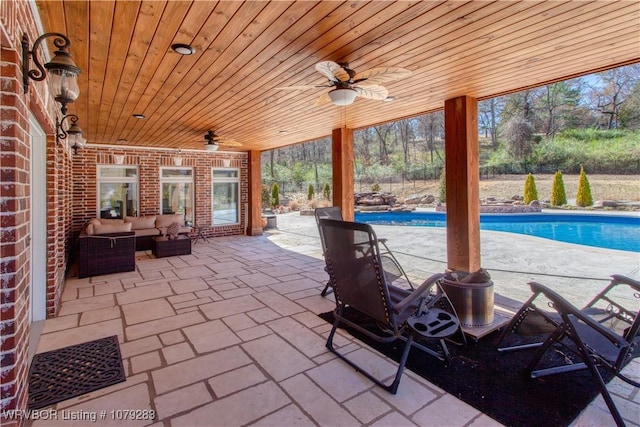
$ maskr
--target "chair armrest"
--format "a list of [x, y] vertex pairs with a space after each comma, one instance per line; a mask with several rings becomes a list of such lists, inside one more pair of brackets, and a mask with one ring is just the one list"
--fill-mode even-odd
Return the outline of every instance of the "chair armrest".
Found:
[[625, 276], [615, 274], [611, 276], [612, 280], [612, 283], [616, 285], [621, 284], [630, 285], [628, 286], [632, 287], [635, 291], [640, 292], [640, 281], [635, 280]]
[[529, 282], [532, 292], [544, 294], [553, 304], [558, 313], [567, 315], [571, 314], [583, 322], [597, 332], [603, 336], [613, 344], [619, 347], [623, 347], [628, 345], [628, 342], [618, 335], [606, 328], [574, 306], [561, 296], [554, 291], [539, 283], [535, 282]]
[[424, 281], [421, 285], [405, 298], [394, 306], [392, 309], [397, 315], [403, 312], [415, 302], [420, 298], [429, 293], [434, 284], [438, 281], [444, 278], [444, 274], [438, 273], [431, 276]]

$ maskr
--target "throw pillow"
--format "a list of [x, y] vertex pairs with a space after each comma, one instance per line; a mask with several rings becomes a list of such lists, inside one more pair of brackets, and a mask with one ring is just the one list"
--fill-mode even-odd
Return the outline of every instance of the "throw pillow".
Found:
[[175, 239], [177, 236], [180, 230], [180, 224], [176, 222], [172, 222], [168, 227], [166, 233], [168, 238], [171, 239]]

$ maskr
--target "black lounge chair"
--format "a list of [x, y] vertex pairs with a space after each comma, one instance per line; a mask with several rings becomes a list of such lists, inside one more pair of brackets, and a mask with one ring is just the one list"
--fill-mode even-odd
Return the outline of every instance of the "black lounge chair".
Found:
[[[381, 257], [383, 268], [389, 282], [392, 283], [399, 279], [403, 280], [409, 287], [410, 289], [414, 289], [413, 284], [396, 258], [386, 244], [387, 239], [382, 238], [377, 241], [382, 247]], [[321, 242], [323, 254], [326, 252], [326, 245], [319, 221], [323, 219], [343, 220], [342, 213], [340, 207], [334, 206], [322, 208], [316, 208], [314, 212]], [[329, 280], [321, 293], [323, 297], [330, 293], [332, 285], [331, 280]]]
[[[627, 308], [623, 303], [624, 299], [613, 296], [620, 292], [623, 286], [633, 296], [625, 301], [636, 299], [640, 298], [640, 282], [621, 275], [614, 275], [609, 285], [581, 310], [575, 307], [556, 292], [541, 284], [534, 282], [529, 283], [533, 294], [515, 315], [498, 340], [498, 350], [503, 352], [533, 348], [538, 348], [524, 372], [534, 378], [587, 369], [597, 384], [600, 392], [617, 425], [624, 426], [625, 424], [607, 389], [598, 367], [605, 369], [634, 387], [640, 387], [639, 383], [620, 373], [622, 369], [632, 358], [637, 357], [640, 352], [637, 347], [640, 341], [638, 334], [640, 327], [640, 311]], [[538, 337], [542, 337], [530, 343], [514, 345], [503, 345], [512, 333]], [[543, 357], [552, 350], [562, 355], [553, 362], [543, 362]], [[547, 306], [553, 308], [553, 312], [540, 309], [538, 300], [547, 301]], [[530, 317], [535, 319], [531, 322], [527, 321]]]
[[[328, 349], [378, 385], [395, 395], [411, 348], [416, 347], [448, 364], [450, 358], [445, 339], [460, 330], [460, 324], [445, 293], [432, 293], [433, 288], [444, 275], [438, 274], [431, 276], [415, 290], [399, 288], [389, 283], [384, 272], [377, 238], [371, 226], [365, 224], [327, 219], [321, 219], [319, 223], [326, 245], [325, 258], [336, 301], [333, 326], [326, 343]], [[368, 372], [344, 355], [338, 352], [334, 346], [333, 339], [337, 329], [342, 323], [378, 342], [392, 342], [398, 339], [406, 341], [394, 380], [388, 385]], [[364, 324], [376, 326], [368, 328]]]

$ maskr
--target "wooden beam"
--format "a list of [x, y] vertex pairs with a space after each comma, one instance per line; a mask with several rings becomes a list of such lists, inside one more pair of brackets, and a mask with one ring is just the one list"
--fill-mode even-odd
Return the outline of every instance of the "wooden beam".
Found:
[[247, 225], [246, 231], [248, 235], [253, 236], [261, 235], [263, 231], [261, 220], [262, 207], [261, 200], [261, 152], [253, 150], [248, 152], [248, 179], [249, 183], [248, 188], [248, 194]]
[[473, 272], [481, 268], [480, 251], [479, 196], [479, 155], [477, 121], [477, 99], [466, 96], [462, 96], [445, 101], [445, 145], [447, 232], [447, 263], [449, 269]]
[[353, 130], [345, 128], [340, 128], [332, 130], [332, 159], [333, 181], [333, 205], [341, 208], [344, 220], [350, 221], [354, 221], [354, 163]]

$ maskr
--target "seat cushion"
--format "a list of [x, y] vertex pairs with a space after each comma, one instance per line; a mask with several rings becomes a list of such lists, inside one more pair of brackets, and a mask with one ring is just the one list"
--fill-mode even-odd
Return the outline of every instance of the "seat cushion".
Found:
[[137, 237], [146, 236], [156, 236], [160, 235], [160, 231], [156, 228], [146, 228], [144, 229], [138, 229], [132, 230], [135, 232], [135, 236]]
[[[93, 235], [100, 235], [110, 233], [130, 232], [132, 224], [130, 223], [122, 223], [118, 224], [105, 224], [107, 225], [99, 224], [93, 224]], [[87, 234], [89, 234], [88, 231], [87, 229]]]
[[133, 217], [129, 216], [125, 217], [125, 222], [133, 224], [131, 230], [153, 229], [157, 226], [155, 225], [156, 221], [156, 215], [149, 215], [151, 216]]

